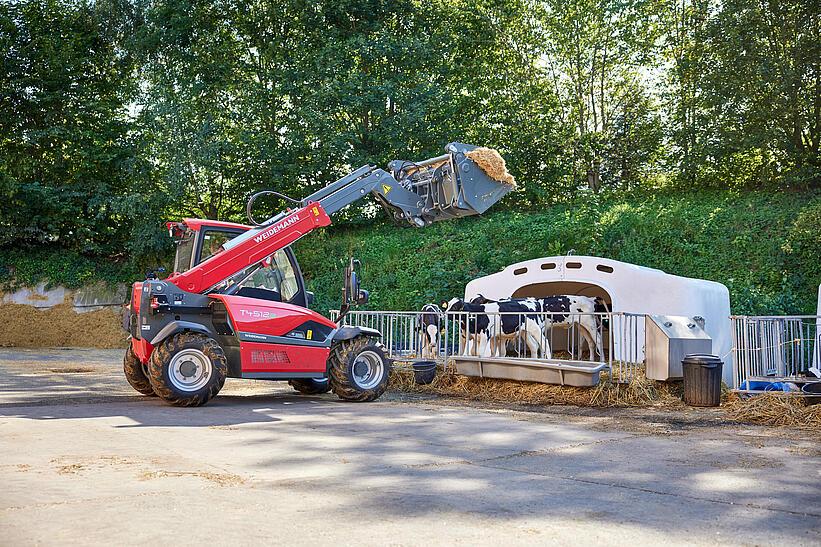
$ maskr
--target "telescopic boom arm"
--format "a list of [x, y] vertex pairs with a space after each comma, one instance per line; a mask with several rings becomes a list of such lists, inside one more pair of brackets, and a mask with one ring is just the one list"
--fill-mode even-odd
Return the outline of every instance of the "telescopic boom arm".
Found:
[[482, 213], [513, 188], [490, 178], [465, 154], [476, 147], [459, 143], [451, 143], [445, 149], [447, 154], [417, 163], [397, 159], [389, 164], [390, 173], [374, 166], [365, 165], [303, 199], [297, 208], [284, 211], [224, 244], [222, 251], [187, 271], [167, 278], [184, 291], [202, 293], [251, 265], [258, 263], [275, 252], [290, 245], [316, 228], [332, 224], [329, 216], [372, 193], [394, 219], [422, 227], [437, 221]]

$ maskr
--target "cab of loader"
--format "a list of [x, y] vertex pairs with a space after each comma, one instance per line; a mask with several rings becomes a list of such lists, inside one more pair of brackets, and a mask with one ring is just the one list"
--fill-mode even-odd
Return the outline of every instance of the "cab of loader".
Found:
[[[222, 281], [209, 289], [206, 293], [221, 294], [228, 294], [272, 301], [284, 302], [308, 308], [312, 303], [314, 296], [312, 292], [306, 290], [303, 277], [295, 255], [289, 246], [276, 252], [261, 262], [250, 266]], [[236, 223], [187, 218], [180, 222], [170, 222], [166, 224], [170, 235], [176, 243], [176, 252], [174, 262], [173, 275], [183, 273], [220, 252], [225, 243], [253, 227]]]

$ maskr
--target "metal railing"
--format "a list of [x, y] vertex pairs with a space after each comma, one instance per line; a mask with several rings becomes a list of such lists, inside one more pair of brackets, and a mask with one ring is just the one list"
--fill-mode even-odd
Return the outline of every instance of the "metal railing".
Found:
[[734, 388], [738, 388], [746, 379], [758, 377], [792, 377], [810, 374], [810, 369], [821, 367], [821, 316], [803, 315], [793, 316], [731, 316], [733, 338], [732, 355]]
[[[485, 313], [459, 312], [436, 313], [408, 311], [367, 311], [353, 310], [345, 317], [344, 324], [372, 328], [382, 332], [382, 343], [388, 356], [396, 361], [409, 362], [431, 359], [446, 365], [450, 357], [464, 355], [492, 358], [520, 359], [525, 361], [537, 359], [543, 362], [586, 361], [605, 363], [609, 368], [611, 381], [627, 382], [637, 375], [644, 363], [645, 315], [616, 312], [609, 313], [489, 312]], [[338, 311], [331, 310], [330, 316], [333, 321], [338, 317]]]

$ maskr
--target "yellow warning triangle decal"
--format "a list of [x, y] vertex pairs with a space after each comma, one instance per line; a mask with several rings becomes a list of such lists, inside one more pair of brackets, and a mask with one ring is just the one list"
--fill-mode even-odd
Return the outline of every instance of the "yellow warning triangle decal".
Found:
[[392, 189], [392, 187], [388, 185], [384, 184], [382, 184], [383, 195], [384, 194], [388, 194]]

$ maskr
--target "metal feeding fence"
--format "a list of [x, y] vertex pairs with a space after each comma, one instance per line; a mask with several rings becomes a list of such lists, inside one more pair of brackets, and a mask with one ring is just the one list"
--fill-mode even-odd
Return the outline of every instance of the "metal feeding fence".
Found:
[[[399, 362], [436, 361], [445, 366], [452, 357], [479, 356], [485, 361], [497, 361], [562, 365], [582, 361], [604, 364], [610, 373], [610, 380], [618, 382], [629, 382], [644, 365], [645, 315], [615, 312], [609, 313], [492, 312], [482, 313], [460, 312], [372, 311], [355, 310], [348, 313], [342, 322], [346, 325], [372, 328], [382, 332], [382, 342], [389, 358]], [[340, 312], [331, 310], [330, 318], [336, 321]]]
[[734, 388], [739, 388], [745, 381], [757, 378], [776, 377], [791, 378], [808, 376], [815, 378], [810, 369], [818, 370], [821, 365], [821, 316], [803, 315], [805, 316], [732, 316], [733, 348], [732, 347]]

